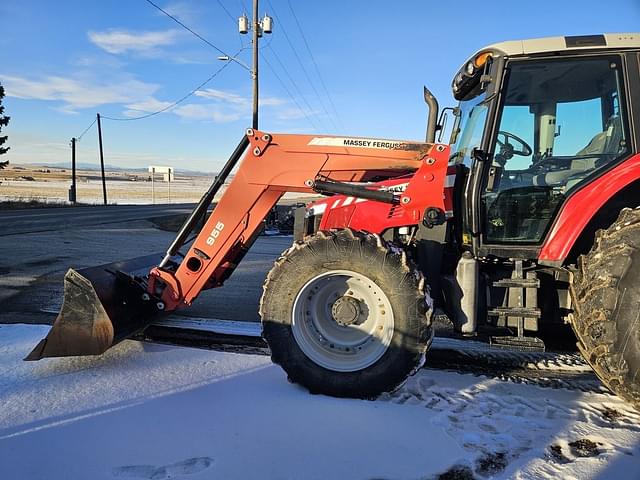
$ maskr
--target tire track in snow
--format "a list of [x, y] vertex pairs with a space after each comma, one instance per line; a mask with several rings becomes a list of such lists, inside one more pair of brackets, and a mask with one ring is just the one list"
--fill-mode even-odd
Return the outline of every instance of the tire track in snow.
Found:
[[[404, 386], [392, 393], [382, 395], [378, 400], [402, 405], [422, 407], [437, 412], [433, 423], [442, 428], [458, 442], [470, 455], [463, 463], [454, 465], [449, 473], [458, 472], [463, 476], [446, 478], [475, 478], [482, 477], [511, 478], [516, 474], [521, 478], [570, 478], [574, 462], [580, 457], [582, 463], [592, 461], [595, 468], [604, 458], [623, 454], [630, 455], [640, 440], [640, 414], [611, 394], [591, 393], [583, 394], [576, 400], [575, 393], [559, 390], [551, 391], [533, 387], [524, 387], [489, 378], [479, 381], [477, 376], [461, 375], [453, 384], [451, 375], [443, 371], [424, 369], [408, 380]], [[623, 431], [631, 441], [627, 444], [613, 444], [606, 440], [617, 436], [606, 434], [612, 430]], [[590, 452], [584, 453], [577, 445], [594, 445]], [[593, 460], [581, 457], [599, 457]]]

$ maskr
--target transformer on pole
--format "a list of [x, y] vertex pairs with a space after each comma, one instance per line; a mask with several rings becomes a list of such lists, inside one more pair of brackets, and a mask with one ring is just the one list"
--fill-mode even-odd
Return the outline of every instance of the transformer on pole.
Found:
[[249, 26], [249, 20], [245, 14], [239, 17], [238, 22], [238, 29], [240, 34], [247, 34], [251, 29], [253, 36], [252, 46], [253, 54], [253, 59], [251, 71], [251, 75], [253, 82], [253, 100], [252, 127], [257, 130], [258, 126], [259, 91], [258, 58], [258, 45], [259, 39], [263, 34], [272, 34], [273, 20], [270, 16], [265, 14], [262, 19], [258, 19], [258, 0], [253, 0], [253, 19]]

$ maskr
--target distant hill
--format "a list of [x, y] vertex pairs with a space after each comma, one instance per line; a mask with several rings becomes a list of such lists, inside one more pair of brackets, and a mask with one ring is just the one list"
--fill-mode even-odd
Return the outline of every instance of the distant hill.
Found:
[[[18, 164], [14, 162], [11, 164], [15, 166], [25, 165], [31, 167], [42, 167], [62, 169], [71, 169], [70, 162], [63, 162], [29, 163], [25, 162]], [[108, 164], [105, 165], [105, 170], [116, 172], [133, 172], [148, 173], [148, 168], [139, 168], [129, 167], [129, 168]], [[174, 170], [176, 174], [179, 174], [191, 176], [211, 176], [216, 175], [217, 172], [206, 172], [194, 170], [175, 168]], [[101, 166], [91, 163], [77, 162], [75, 167], [79, 170], [99, 171]]]

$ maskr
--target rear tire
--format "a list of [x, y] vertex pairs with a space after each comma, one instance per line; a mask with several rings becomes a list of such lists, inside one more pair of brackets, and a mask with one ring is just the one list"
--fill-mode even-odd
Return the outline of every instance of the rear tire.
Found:
[[397, 249], [393, 250], [377, 236], [346, 229], [334, 232], [320, 232], [304, 242], [297, 242], [276, 261], [265, 282], [260, 309], [264, 337], [270, 347], [273, 361], [283, 368], [292, 382], [301, 384], [311, 392], [339, 397], [372, 398], [383, 392], [395, 389], [412, 373], [421, 366], [432, 337], [430, 298], [424, 293], [424, 277], [410, 264], [404, 251]]
[[572, 324], [578, 340], [578, 348], [605, 385], [616, 394], [640, 409], [640, 267], [640, 208], [634, 209], [625, 208], [612, 226], [597, 233], [594, 245], [589, 253], [580, 257], [578, 264], [578, 271], [573, 280], [571, 290], [574, 312], [572, 316]]

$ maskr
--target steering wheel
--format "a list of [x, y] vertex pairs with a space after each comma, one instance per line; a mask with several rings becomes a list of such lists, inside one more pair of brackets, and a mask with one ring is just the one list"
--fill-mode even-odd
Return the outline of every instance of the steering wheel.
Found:
[[[496, 142], [501, 148], [500, 154], [506, 159], [510, 159], [513, 155], [528, 156], [532, 155], [532, 149], [529, 144], [519, 137], [512, 133], [505, 131], [499, 131], [496, 138]], [[514, 146], [509, 142], [510, 138], [520, 144], [520, 150], [516, 150]], [[503, 141], [500, 140], [500, 136], [504, 137]]]

